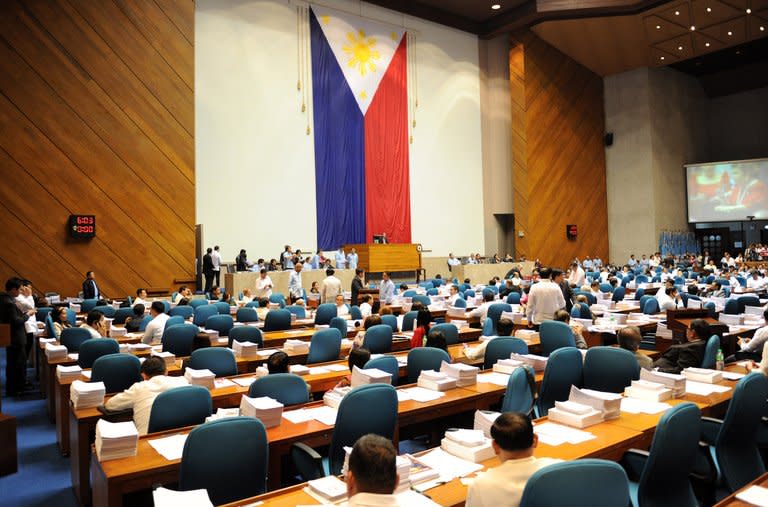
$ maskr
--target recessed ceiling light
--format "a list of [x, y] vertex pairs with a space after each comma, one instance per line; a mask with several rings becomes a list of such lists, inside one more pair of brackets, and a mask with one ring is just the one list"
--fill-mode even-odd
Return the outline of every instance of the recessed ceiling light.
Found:
[[707, 7], [706, 10], [706, 12], [710, 13], [712, 10], [710, 7]]
[[728, 31], [727, 34], [728, 36], [732, 36], [733, 35], [732, 31]]
[[661, 27], [660, 25], [656, 25], [656, 27], [654, 27], [658, 30], [662, 28]]
[[740, 49], [739, 51], [738, 49], [736, 52], [736, 55], [740, 55], [741, 53]]
[[684, 50], [683, 49], [683, 46], [678, 46], [677, 50], [678, 49], [680, 51]]
[[759, 27], [760, 31], [764, 31], [765, 30], [764, 26], [761, 26]]
[[751, 14], [751, 12], [752, 12], [750, 8], [747, 8], [746, 11], [747, 14]]
[[662, 60], [665, 60], [665, 58], [666, 57], [662, 56], [661, 55], [660, 60], [664, 61]]
[[710, 47], [710, 43], [708, 42], [706, 42], [705, 45], [706, 47]]
[[695, 31], [696, 29], [696, 28], [693, 24], [690, 28], [691, 31]]
[[490, 7], [494, 10], [499, 10], [501, 7], [501, 5], [499, 4], [494, 4]]
[[680, 15], [680, 12], [679, 11], [675, 11], [675, 15], [678, 16]]

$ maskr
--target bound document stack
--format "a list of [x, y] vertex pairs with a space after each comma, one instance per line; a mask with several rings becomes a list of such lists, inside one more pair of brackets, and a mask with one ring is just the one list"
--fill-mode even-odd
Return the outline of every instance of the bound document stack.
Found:
[[346, 484], [337, 477], [332, 475], [318, 479], [309, 481], [307, 487], [308, 493], [323, 500], [329, 501], [334, 503], [345, 498], [347, 493]]
[[135, 344], [129, 344], [128, 346], [130, 351], [136, 352], [137, 351], [143, 351], [151, 349], [151, 345], [143, 343], [137, 343]]
[[446, 312], [446, 315], [452, 317], [458, 317], [465, 318], [466, 316], [466, 308], [454, 307], [449, 307]]
[[448, 363], [444, 361], [441, 364], [440, 372], [456, 380], [456, 386], [461, 387], [477, 384], [478, 367], [473, 366], [462, 363]]
[[153, 356], [162, 358], [164, 360], [167, 367], [174, 366], [176, 358], [174, 354], [170, 352], [165, 352], [157, 351], [153, 350], [151, 354]]
[[448, 376], [444, 373], [431, 370], [423, 370], [417, 380], [417, 386], [434, 391], [445, 391], [457, 387], [456, 380]]
[[345, 395], [353, 388], [349, 387], [337, 387], [326, 392], [323, 397], [324, 405], [328, 406], [332, 408], [337, 409]]
[[[396, 456], [396, 468], [399, 479], [398, 485], [394, 493], [396, 494], [410, 489], [411, 483], [410, 479], [411, 461], [407, 456]], [[345, 461], [348, 460], [348, 453]]]
[[241, 342], [233, 340], [232, 348], [236, 356], [244, 358], [249, 358], [257, 356], [258, 348], [258, 343], [251, 342], [247, 341], [245, 342]]
[[129, 353], [129, 345], [125, 343], [120, 343], [119, 346], [119, 352], [122, 353]]
[[661, 384], [672, 391], [672, 396], [675, 398], [683, 397], [686, 393], [686, 379], [685, 375], [666, 373], [641, 369], [640, 372], [640, 379]]
[[519, 329], [514, 335], [514, 337], [521, 339], [527, 343], [530, 343], [531, 341], [540, 339], [539, 331], [524, 329]]
[[524, 365], [522, 361], [514, 359], [501, 359], [496, 362], [493, 366], [493, 371], [499, 373], [507, 374], [511, 374], [515, 369]]
[[495, 454], [491, 443], [491, 439], [486, 438], [482, 431], [478, 430], [459, 429], [455, 430], [448, 430], [441, 442], [441, 448], [447, 452], [462, 459], [476, 463], [492, 458]]
[[309, 343], [296, 339], [289, 339], [285, 341], [283, 348], [286, 352], [294, 354], [307, 354], [309, 351]]
[[621, 394], [597, 391], [588, 389], [581, 389], [571, 386], [569, 401], [591, 406], [593, 408], [602, 412], [603, 418], [607, 420], [618, 418], [620, 416]]
[[543, 371], [546, 367], [547, 361], [547, 357], [531, 354], [520, 354], [512, 353], [510, 357], [513, 359], [517, 360], [529, 365], [534, 368], [534, 371], [539, 372]]
[[659, 402], [672, 398], [672, 390], [668, 388], [663, 384], [646, 380], [633, 380], [630, 386], [625, 389], [625, 396], [647, 401]]
[[257, 418], [263, 423], [266, 428], [274, 427], [279, 425], [282, 417], [284, 405], [273, 398], [265, 397], [251, 398], [247, 396], [241, 397], [240, 414], [244, 416]]
[[56, 369], [56, 373], [58, 378], [61, 383], [69, 382], [80, 379], [82, 375], [82, 369], [79, 365], [68, 366], [58, 365]]
[[184, 376], [188, 383], [192, 385], [199, 385], [210, 389], [214, 389], [215, 374], [208, 369], [197, 370], [187, 367]]
[[257, 379], [269, 375], [269, 371], [267, 367], [265, 366], [258, 366], [255, 371]]
[[714, 384], [723, 380], [722, 372], [715, 370], [689, 367], [682, 372], [686, 379], [691, 381]]
[[96, 382], [90, 383], [77, 380], [71, 383], [70, 393], [70, 397], [73, 404], [76, 409], [80, 409], [97, 407], [103, 404], [106, 389], [103, 382]]
[[556, 400], [555, 407], [549, 410], [547, 416], [550, 421], [581, 429], [599, 423], [603, 421], [603, 413], [591, 406], [571, 401], [560, 402]]
[[211, 329], [201, 329], [200, 332], [201, 332], [208, 335], [209, 339], [212, 343], [219, 339], [219, 331]]
[[289, 372], [298, 375], [305, 375], [309, 374], [310, 368], [304, 365], [296, 364], [294, 365], [290, 365], [289, 368]]
[[496, 412], [483, 410], [476, 410], [474, 417], [474, 422], [473, 429], [482, 431], [486, 438], [490, 438], [490, 431], [491, 427], [500, 414], [500, 412]]
[[45, 347], [45, 351], [46, 357], [49, 362], [54, 361], [66, 359], [68, 352], [66, 347], [62, 345], [57, 345], [50, 343], [46, 343]]
[[375, 368], [360, 369], [354, 365], [352, 372], [350, 381], [351, 387], [357, 387], [363, 385], [379, 383], [386, 384], [391, 384], [392, 380], [392, 376], [391, 374]]
[[95, 440], [95, 446], [97, 457], [99, 461], [104, 461], [128, 457], [136, 455], [139, 435], [136, 426], [132, 421], [115, 423], [109, 422], [100, 418], [96, 425]]

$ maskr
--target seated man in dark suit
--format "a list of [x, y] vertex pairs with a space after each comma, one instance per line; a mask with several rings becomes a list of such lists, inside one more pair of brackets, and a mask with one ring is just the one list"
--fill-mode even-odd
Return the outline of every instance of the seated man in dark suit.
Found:
[[658, 367], [660, 371], [670, 373], [679, 373], [686, 368], [691, 367], [701, 367], [704, 356], [707, 341], [711, 335], [709, 323], [702, 319], [695, 319], [691, 323], [686, 331], [686, 343], [671, 346], [658, 360], [654, 362], [653, 366]]

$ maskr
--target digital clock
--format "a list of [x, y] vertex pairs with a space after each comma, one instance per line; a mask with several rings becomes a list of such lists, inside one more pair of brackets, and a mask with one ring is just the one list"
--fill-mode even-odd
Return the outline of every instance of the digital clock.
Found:
[[68, 228], [70, 236], [73, 238], [91, 238], [96, 236], [96, 226], [95, 215], [70, 215]]

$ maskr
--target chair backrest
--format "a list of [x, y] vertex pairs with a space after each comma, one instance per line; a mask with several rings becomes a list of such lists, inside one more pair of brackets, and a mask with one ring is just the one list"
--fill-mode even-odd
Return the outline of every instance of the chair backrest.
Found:
[[612, 300], [612, 301], [617, 302], [621, 302], [624, 298], [626, 291], [626, 289], [623, 285], [622, 287], [618, 287], [613, 291]]
[[301, 376], [289, 373], [274, 373], [266, 376], [257, 378], [249, 387], [249, 397], [259, 397], [268, 396], [287, 406], [307, 403], [309, 400], [309, 393], [307, 384]]
[[557, 463], [537, 470], [528, 480], [523, 491], [519, 507], [549, 507], [563, 504], [563, 495], [567, 495], [567, 506], [573, 507], [613, 506], [620, 507], [631, 505], [627, 475], [620, 465], [611, 461], [595, 459], [580, 459], [580, 460]]
[[642, 310], [644, 314], [652, 315], [658, 313], [660, 309], [659, 306], [658, 301], [655, 297], [651, 297], [643, 304]]
[[744, 313], [746, 306], [758, 307], [761, 306], [759, 298], [755, 296], [741, 296], [737, 300], [739, 307], [739, 314]]
[[621, 393], [630, 385], [632, 380], [638, 380], [640, 367], [633, 353], [623, 349], [615, 347], [598, 346], [589, 348], [584, 359], [583, 372], [583, 387], [590, 389], [617, 393]]
[[493, 328], [493, 334], [497, 333], [496, 332], [496, 326], [502, 312], [511, 312], [512, 308], [510, 304], [506, 303], [493, 303], [488, 308], [487, 317], [492, 320]]
[[207, 299], [203, 299], [201, 298], [199, 299], [194, 299], [190, 301], [189, 306], [190, 306], [194, 309], [201, 306], [208, 306], [209, 304]]
[[725, 314], [734, 315], [739, 315], [739, 305], [738, 300], [732, 299], [726, 301], [724, 312]]
[[165, 328], [167, 328], [176, 325], [180, 325], [185, 323], [185, 319], [181, 316], [180, 315], [176, 315], [168, 318], [165, 324]]
[[125, 308], [118, 308], [115, 313], [114, 317], [113, 324], [124, 324], [128, 317], [133, 317], [133, 308], [129, 307]]
[[470, 297], [474, 298], [476, 295], [475, 291], [472, 289], [468, 289], [463, 292], [463, 295], [465, 299], [469, 299]]
[[461, 297], [457, 297], [454, 301], [453, 306], [456, 308], [466, 308], [467, 304], [466, 300]]
[[397, 317], [393, 315], [383, 315], [382, 317], [381, 315], [382, 324], [387, 325], [391, 327], [393, 332], [398, 332], [398, 326]]
[[414, 324], [416, 320], [418, 313], [417, 311], [409, 311], [404, 315], [402, 325], [402, 331], [414, 331]]
[[229, 332], [234, 326], [234, 320], [231, 315], [227, 314], [227, 315], [220, 314], [209, 317], [205, 322], [205, 328], [215, 330], [219, 332], [219, 336], [228, 336]]
[[430, 281], [419, 282], [419, 287], [426, 289], [430, 289], [435, 287], [434, 286], [432, 282]]
[[118, 353], [99, 357], [92, 363], [92, 369], [91, 382], [104, 382], [106, 393], [110, 393], [121, 392], [127, 389], [136, 382], [140, 382], [142, 378], [140, 374], [141, 363], [137, 357], [129, 354], [122, 354]]
[[443, 332], [446, 339], [446, 344], [451, 345], [459, 343], [459, 335], [458, 328], [454, 324], [448, 323], [442, 323], [434, 325], [430, 328], [429, 333], [431, 333], [434, 331], [439, 330]]
[[194, 369], [207, 369], [213, 372], [216, 377], [221, 377], [235, 375], [237, 374], [237, 365], [234, 353], [229, 349], [218, 347], [210, 347], [193, 351], [191, 354], [188, 367]]
[[657, 424], [650, 450], [638, 483], [638, 505], [643, 506], [676, 507], [697, 507], [698, 503], [689, 479], [697, 451], [700, 434], [701, 412], [695, 404], [687, 402], [674, 406], [663, 415]]
[[259, 320], [258, 315], [254, 307], [244, 307], [238, 309], [236, 313], [236, 320], [241, 323], [256, 322]]
[[[307, 360], [307, 364], [319, 363], [338, 360], [340, 352], [342, 336], [337, 328], [332, 327], [317, 331], [312, 335]], [[346, 330], [346, 322], [344, 324]]]
[[371, 326], [365, 333], [363, 347], [367, 349], [371, 354], [388, 353], [392, 351], [392, 340], [393, 332], [391, 327], [384, 324]]
[[228, 302], [220, 301], [216, 302], [212, 304], [217, 308], [219, 314], [222, 315], [230, 315], [230, 306]]
[[547, 320], [541, 323], [539, 331], [541, 346], [541, 354], [548, 357], [553, 351], [563, 347], [575, 347], [575, 340], [573, 336], [573, 332], [569, 325], [563, 322]]
[[418, 295], [418, 293], [416, 290], [410, 289], [411, 290], [407, 290], [403, 293], [403, 297], [411, 297]]
[[261, 330], [254, 326], [236, 326], [231, 329], [228, 336], [228, 345], [231, 349], [233, 341], [257, 343], [261, 348], [263, 345], [263, 336]]
[[98, 304], [98, 300], [94, 298], [90, 298], [92, 299], [85, 299], [81, 302], [80, 307], [80, 311], [83, 313], [87, 313], [94, 309]]
[[289, 305], [284, 308], [293, 314], [294, 316], [295, 314], [297, 319], [302, 319], [306, 318], [306, 310], [304, 306], [298, 305]]
[[183, 491], [204, 488], [213, 504], [218, 505], [257, 495], [265, 492], [268, 460], [268, 446], [266, 432], [263, 424], [257, 419], [246, 417], [235, 417], [213, 421], [195, 428], [190, 432], [184, 445], [179, 472], [179, 489]]
[[518, 367], [510, 375], [501, 408], [501, 412], [515, 412], [525, 414], [530, 414], [534, 407], [536, 392], [536, 388], [535, 373], [528, 367]]
[[101, 339], [92, 339], [82, 342], [79, 349], [78, 364], [81, 368], [91, 368], [95, 360], [104, 355], [115, 354], [120, 352], [119, 345], [116, 340], [107, 338]]
[[315, 325], [327, 325], [330, 323], [331, 319], [337, 316], [337, 312], [336, 305], [331, 303], [324, 303], [319, 305], [316, 311], [315, 318]]
[[612, 293], [613, 291], [613, 286], [609, 283], [601, 283], [599, 287], [599, 290], [603, 293]]
[[285, 296], [281, 293], [274, 293], [270, 295], [269, 300], [270, 303], [274, 303], [279, 304], [281, 309], [285, 308], [286, 304]]
[[520, 302], [521, 296], [519, 292], [512, 292], [508, 294], [506, 299], [506, 303], [511, 304], [520, 304]]
[[704, 368], [711, 369], [715, 368], [716, 364], [716, 357], [718, 349], [720, 349], [720, 339], [718, 335], [713, 335], [708, 339], [706, 344], [704, 357], [702, 361], [701, 367]]
[[427, 296], [437, 296], [439, 292], [437, 288], [432, 288], [427, 290]]
[[45, 324], [47, 336], [50, 338], [56, 338], [58, 339], [59, 337], [56, 332], [53, 323], [53, 321], [50, 314], [45, 317]]
[[164, 313], [169, 313], [169, 312], [171, 308], [170, 302], [166, 300], [162, 300], [161, 302], [164, 306]]
[[634, 294], [634, 299], [639, 301], [644, 295], [645, 289], [641, 287], [642, 288], [637, 288]]
[[186, 320], [191, 317], [194, 313], [195, 309], [191, 306], [187, 305], [178, 305], [170, 309], [169, 314], [171, 317], [175, 316], [179, 316]]
[[712, 318], [716, 318], [717, 311], [716, 310], [716, 306], [714, 302], [711, 301], [704, 304], [704, 308], [708, 311], [708, 316]]
[[651, 299], [655, 299], [655, 296], [651, 295], [642, 295], [639, 299], [639, 306], [641, 311], [643, 311], [645, 306], [646, 302]]
[[78, 352], [81, 344], [92, 337], [90, 333], [87, 329], [77, 327], [63, 328], [59, 339], [60, 343], [66, 347], [69, 353], [73, 353]]
[[159, 394], [153, 402], [148, 423], [148, 434], [187, 426], [202, 424], [212, 412], [212, 402], [210, 392], [205, 387], [194, 385], [189, 385], [170, 389]]
[[289, 330], [291, 327], [291, 314], [288, 310], [282, 309], [275, 309], [268, 312], [266, 316], [263, 331], [274, 331]]
[[359, 320], [363, 319], [362, 313], [358, 305], [353, 305], [351, 306], [350, 307], [350, 312], [351, 318], [355, 320]]
[[[369, 384], [352, 389], [342, 400], [339, 406], [335, 425], [329, 451], [329, 470], [331, 475], [339, 475], [343, 466], [345, 455], [344, 447], [353, 445], [361, 437], [370, 433], [376, 434], [388, 439], [393, 439], [397, 422], [398, 403], [396, 391], [391, 385], [381, 384]], [[360, 416], [365, 413], [365, 417]]]
[[215, 305], [210, 304], [198, 306], [194, 310], [194, 314], [193, 323], [197, 326], [203, 326], [208, 318], [218, 314], [218, 310]]
[[501, 359], [509, 359], [512, 353], [524, 354], [528, 354], [528, 346], [523, 340], [512, 337], [499, 337], [491, 340], [486, 347], [485, 351], [483, 368], [486, 369], [492, 368], [495, 363]]
[[329, 323], [330, 328], [336, 329], [340, 334], [342, 338], [347, 336], [348, 332], [348, 327], [346, 318], [341, 317], [333, 317]]
[[591, 319], [592, 315], [588, 305], [584, 303], [575, 303], [571, 311], [571, 317], [583, 319]]
[[484, 322], [483, 321], [482, 331], [482, 335], [485, 336], [492, 336], [495, 334], [492, 320], [488, 317], [487, 316]]
[[397, 387], [399, 376], [399, 364], [396, 358], [391, 355], [383, 355], [372, 359], [367, 362], [364, 367], [366, 369], [375, 368], [388, 373], [392, 375], [392, 385]]
[[407, 374], [409, 383], [413, 383], [417, 381], [422, 370], [434, 370], [439, 371], [443, 361], [450, 363], [451, 359], [447, 352], [441, 349], [430, 347], [418, 347], [409, 351], [407, 358]]
[[757, 444], [758, 431], [764, 424], [763, 419], [768, 413], [768, 377], [756, 373], [745, 376], [737, 383], [729, 406], [718, 435], [715, 447], [718, 464], [725, 483], [730, 492], [734, 492], [766, 471]]
[[581, 295], [585, 296], [586, 297], [589, 304], [595, 304], [597, 303], [597, 299], [591, 292], [583, 291], [579, 290], [574, 292], [574, 297]]
[[191, 355], [193, 342], [195, 337], [199, 331], [198, 327], [193, 324], [183, 324], [169, 327], [164, 330], [161, 340], [163, 351], [170, 352], [177, 356], [187, 356]]
[[145, 315], [139, 323], [138, 331], [140, 332], [144, 332], [145, 331], [147, 326], [152, 319], [151, 315]]
[[570, 394], [570, 389], [572, 385], [579, 387], [583, 386], [583, 358], [581, 352], [574, 347], [566, 347], [555, 350], [549, 357], [545, 369], [538, 399], [538, 412], [539, 417], [545, 416], [550, 408], [554, 406], [555, 401], [567, 401]]
[[417, 295], [412, 296], [412, 302], [421, 302], [425, 307], [431, 304], [431, 301], [429, 297], [424, 295], [417, 294]]

